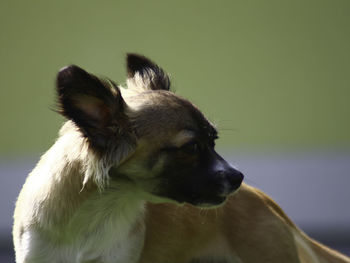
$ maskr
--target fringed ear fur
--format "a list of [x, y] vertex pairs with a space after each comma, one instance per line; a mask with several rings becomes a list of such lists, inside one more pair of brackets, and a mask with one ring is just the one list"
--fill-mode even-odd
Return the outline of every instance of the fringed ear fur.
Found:
[[96, 150], [101, 152], [105, 151], [112, 143], [115, 144], [121, 141], [128, 131], [128, 119], [124, 112], [125, 104], [120, 91], [116, 84], [110, 81], [100, 79], [77, 66], [71, 65], [60, 70], [57, 77], [57, 88], [59, 108], [59, 112], [66, 117], [74, 122], [88, 140], [89, 144]]
[[170, 80], [168, 75], [158, 66], [153, 62], [147, 58], [143, 56], [136, 54], [129, 53], [127, 56], [127, 70], [129, 79], [128, 80], [129, 84], [131, 82], [133, 86], [138, 89], [151, 90], [170, 90]]

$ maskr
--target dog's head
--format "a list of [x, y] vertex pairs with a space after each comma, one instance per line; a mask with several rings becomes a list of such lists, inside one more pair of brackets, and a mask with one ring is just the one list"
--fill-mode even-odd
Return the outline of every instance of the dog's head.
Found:
[[133, 54], [129, 54], [127, 58], [127, 68], [128, 72], [127, 89], [122, 88], [110, 80], [100, 79], [76, 66], [70, 66], [63, 69], [59, 72], [57, 80], [57, 88], [61, 113], [75, 123], [81, 133], [87, 140], [90, 149], [99, 159], [108, 160], [108, 178], [117, 184], [123, 185], [127, 184], [139, 189], [148, 194], [150, 200], [165, 201], [171, 200], [180, 203], [186, 202], [196, 205], [216, 205], [222, 203], [228, 195], [238, 189], [243, 179], [243, 175], [224, 160], [215, 150], [215, 141], [218, 137], [216, 129], [194, 105], [187, 100], [176, 95], [170, 91], [170, 82], [168, 77], [161, 68], [145, 57]]

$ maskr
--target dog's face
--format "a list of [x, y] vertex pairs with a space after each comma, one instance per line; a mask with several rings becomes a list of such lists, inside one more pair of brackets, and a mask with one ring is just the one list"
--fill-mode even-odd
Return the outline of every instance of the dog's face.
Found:
[[61, 112], [75, 123], [88, 141], [91, 148], [98, 156], [114, 155], [127, 144], [133, 149], [113, 163], [109, 173], [110, 179], [116, 183], [133, 185], [152, 196], [151, 200], [185, 202], [201, 206], [209, 206], [221, 204], [228, 195], [238, 189], [243, 179], [243, 175], [224, 160], [214, 149], [217, 130], [194, 105], [169, 90], [170, 82], [168, 76], [156, 64], [141, 56], [130, 54], [128, 58], [128, 90], [122, 90], [113, 82], [101, 80], [94, 76], [75, 66], [71, 66], [60, 71], [57, 83]]

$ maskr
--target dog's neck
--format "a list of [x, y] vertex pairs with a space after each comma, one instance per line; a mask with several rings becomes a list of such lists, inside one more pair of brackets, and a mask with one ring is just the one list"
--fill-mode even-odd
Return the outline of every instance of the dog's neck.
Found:
[[[117, 183], [113, 181], [102, 190], [97, 186], [92, 177], [84, 182], [86, 167], [87, 150], [85, 141], [78, 132], [70, 132], [60, 136], [56, 143], [44, 154], [36, 167], [28, 178], [24, 187], [26, 194], [20, 196], [21, 206], [32, 207], [30, 210], [18, 208], [26, 213], [17, 212], [17, 217], [21, 216], [26, 223], [30, 225], [31, 231], [26, 232], [26, 239], [40, 247], [40, 251], [34, 251], [32, 256], [45, 257], [45, 252], [50, 251], [49, 241], [53, 240], [57, 246], [55, 250], [50, 252], [61, 257], [61, 262], [70, 262], [72, 257], [77, 257], [77, 261], [84, 262], [100, 261], [102, 255], [108, 258], [102, 258], [101, 262], [111, 262], [111, 257], [119, 262], [136, 262], [143, 246], [144, 238], [144, 221], [143, 217], [144, 205], [143, 200]], [[37, 240], [37, 233], [42, 233], [42, 238]], [[36, 194], [32, 195], [33, 190]]]
[[[129, 192], [126, 186], [120, 187], [117, 182], [112, 182], [102, 190], [97, 187], [93, 177], [86, 179], [86, 170], [89, 169], [87, 159], [89, 154], [85, 139], [76, 130], [63, 133], [56, 142], [43, 157], [32, 173], [28, 180], [35, 180], [43, 197], [37, 207], [41, 207], [37, 222], [42, 228], [60, 231], [68, 226], [70, 230], [65, 232], [72, 234], [79, 235], [83, 235], [87, 227], [89, 231], [101, 231], [101, 225], [108, 231], [113, 228], [121, 235], [125, 235], [135, 226], [136, 222], [142, 218], [144, 202], [137, 193]], [[50, 204], [55, 202], [55, 207]]]

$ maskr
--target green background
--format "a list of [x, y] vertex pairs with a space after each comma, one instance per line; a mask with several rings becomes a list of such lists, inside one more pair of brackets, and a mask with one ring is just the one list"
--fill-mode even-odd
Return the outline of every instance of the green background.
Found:
[[16, 155], [42, 153], [53, 143], [63, 119], [51, 110], [55, 105], [54, 82], [58, 70], [68, 64], [76, 64], [94, 73], [107, 76], [120, 83], [125, 83], [125, 52], [137, 52], [150, 57], [171, 74], [175, 91], [197, 104], [213, 122], [217, 123], [222, 135], [218, 143], [220, 148], [253, 150], [307, 148], [349, 148], [350, 141], [350, 1], [346, 0], [248, 1], [77, 1], [70, 0], [46, 1], [0, 1], [0, 155]]

